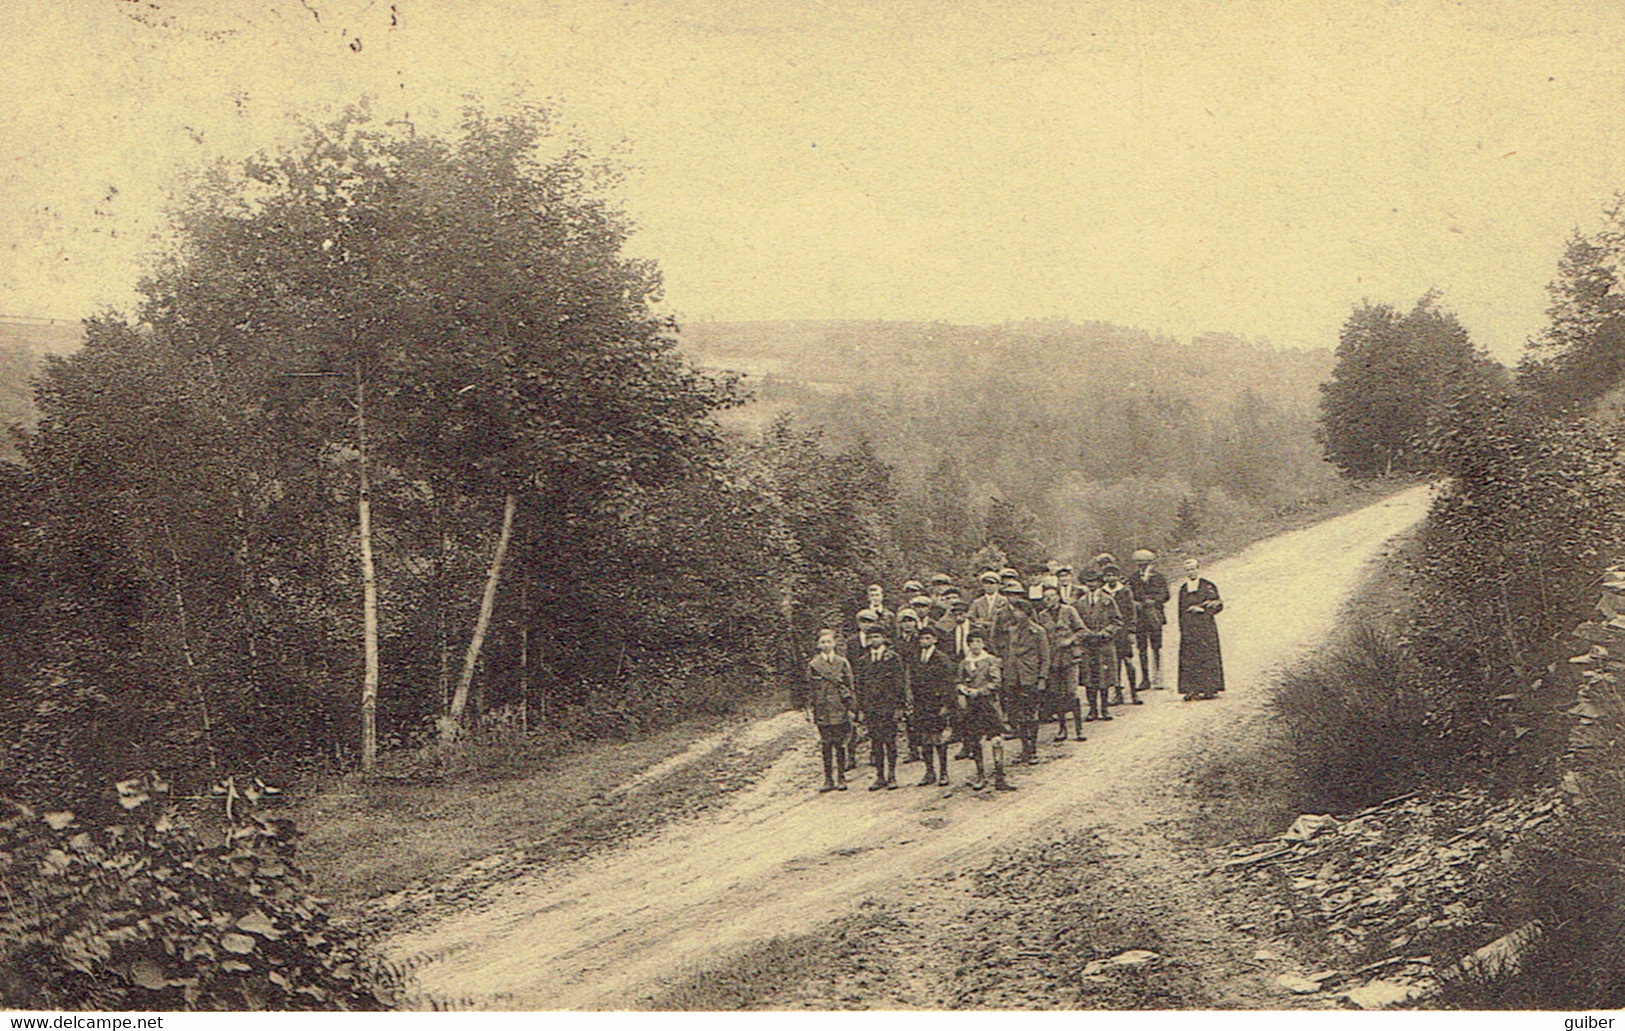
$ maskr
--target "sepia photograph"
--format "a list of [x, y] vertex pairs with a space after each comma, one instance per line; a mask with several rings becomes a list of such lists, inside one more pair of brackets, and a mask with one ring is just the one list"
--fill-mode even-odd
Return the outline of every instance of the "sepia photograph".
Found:
[[1596, 1031], [1625, 1004], [1625, 6], [1603, 0], [173, 0], [0, 0], [0, 1006], [14, 1028], [188, 1029], [194, 1012], [308, 1011], [518, 1025], [511, 1012], [680, 1024], [684, 1013], [865, 1011], [911, 1021], [1071, 1010], [1122, 1020], [1386, 1020], [1391, 1010]]

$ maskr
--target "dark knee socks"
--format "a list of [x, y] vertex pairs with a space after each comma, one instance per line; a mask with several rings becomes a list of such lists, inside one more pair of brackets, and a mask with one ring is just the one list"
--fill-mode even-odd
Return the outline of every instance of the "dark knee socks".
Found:
[[897, 760], [897, 749], [895, 740], [889, 741], [871, 741], [871, 758], [877, 777], [884, 779], [894, 779]]

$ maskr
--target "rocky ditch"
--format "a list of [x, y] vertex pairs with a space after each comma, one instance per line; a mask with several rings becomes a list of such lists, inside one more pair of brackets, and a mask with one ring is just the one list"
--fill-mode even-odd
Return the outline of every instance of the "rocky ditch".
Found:
[[[1454, 979], [1465, 978], [1492, 980], [1512, 973], [1543, 930], [1537, 921], [1506, 927], [1493, 915], [1506, 907], [1495, 905], [1507, 871], [1538, 836], [1558, 828], [1564, 802], [1557, 791], [1497, 802], [1477, 791], [1430, 797], [1408, 794], [1341, 819], [1328, 815], [1303, 815], [1280, 836], [1233, 850], [1211, 873], [1227, 882], [1227, 897], [1261, 900], [1264, 917], [1229, 918], [1233, 927], [1280, 940], [1280, 949], [1260, 948], [1254, 960], [1276, 971], [1276, 983], [1296, 995], [1323, 997], [1354, 1009], [1423, 1007]], [[1291, 954], [1313, 957], [1318, 966], [1311, 970], [1283, 959]]]

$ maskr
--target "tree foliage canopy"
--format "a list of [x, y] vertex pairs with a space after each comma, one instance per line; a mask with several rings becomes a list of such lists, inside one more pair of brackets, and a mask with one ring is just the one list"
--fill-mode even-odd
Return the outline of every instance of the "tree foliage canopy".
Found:
[[1475, 346], [1454, 314], [1438, 309], [1434, 293], [1423, 296], [1407, 314], [1389, 305], [1364, 302], [1356, 306], [1341, 330], [1336, 362], [1329, 380], [1321, 388], [1321, 437], [1327, 458], [1353, 478], [1370, 478], [1395, 471], [1420, 472], [1429, 468], [1428, 434], [1446, 405], [1464, 394], [1482, 389], [1494, 376], [1495, 364]]
[[1559, 264], [1557, 277], [1549, 286], [1548, 326], [1529, 344], [1519, 368], [1519, 381], [1551, 412], [1570, 411], [1596, 400], [1625, 379], [1625, 295], [1620, 288], [1620, 266], [1625, 257], [1625, 196], [1621, 196], [1606, 210], [1604, 227], [1591, 237], [1576, 234], [1569, 242]]
[[[631, 578], [650, 524], [665, 524], [678, 547], [714, 548], [705, 526], [733, 510], [714, 413], [740, 399], [732, 379], [701, 374], [675, 351], [655, 266], [622, 253], [630, 224], [607, 200], [607, 172], [555, 134], [545, 111], [493, 117], [471, 108], [457, 134], [444, 140], [373, 122], [362, 109], [309, 131], [301, 146], [208, 175], [176, 213], [176, 246], [141, 284], [142, 303], [132, 316], [93, 319], [82, 351], [50, 362], [37, 392], [41, 421], [27, 448], [29, 490], [49, 500], [33, 554], [50, 598], [40, 628], [53, 643], [28, 689], [10, 692], [38, 730], [40, 712], [68, 704], [111, 727], [103, 758], [80, 773], [92, 782], [133, 764], [240, 765], [347, 746], [357, 680], [359, 600], [354, 504], [363, 461], [373, 483], [387, 712], [400, 735], [440, 708], [446, 654], [468, 628], [503, 495], [518, 496], [521, 575], [503, 613], [502, 649], [517, 650], [548, 598], [588, 597], [603, 571]], [[571, 647], [595, 658], [638, 651], [631, 641], [694, 623], [655, 596], [650, 619], [607, 604], [615, 591], [579, 607], [592, 620], [545, 620]], [[64, 727], [36, 747], [36, 773], [80, 765]], [[682, 576], [722, 576], [724, 567], [677, 563]], [[529, 676], [546, 679], [548, 660], [538, 655]]]

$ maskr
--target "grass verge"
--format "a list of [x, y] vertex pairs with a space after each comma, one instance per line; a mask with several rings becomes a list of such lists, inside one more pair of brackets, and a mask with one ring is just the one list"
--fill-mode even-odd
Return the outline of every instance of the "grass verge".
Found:
[[[458, 743], [451, 761], [437, 761], [431, 749], [390, 757], [371, 778], [357, 773], [322, 778], [297, 790], [288, 812], [305, 831], [299, 857], [337, 912], [372, 923], [392, 923], [417, 910], [427, 899], [469, 895], [482, 883], [578, 857], [714, 805], [750, 782], [793, 742], [794, 734], [784, 734], [738, 749], [727, 736], [748, 722], [740, 716], [726, 724], [690, 722], [635, 740], [590, 742], [562, 749], [537, 734]], [[665, 773], [629, 792], [623, 788], [656, 768]]]

